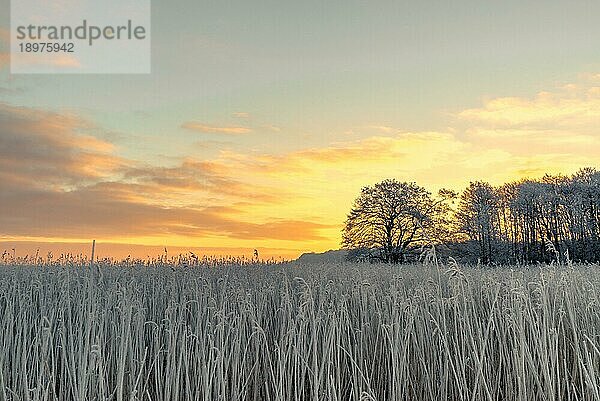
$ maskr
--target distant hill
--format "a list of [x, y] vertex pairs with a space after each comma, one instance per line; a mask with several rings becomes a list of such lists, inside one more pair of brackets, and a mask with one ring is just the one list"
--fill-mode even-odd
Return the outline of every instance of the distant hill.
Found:
[[305, 253], [300, 256], [296, 261], [302, 263], [330, 263], [343, 262], [346, 258], [348, 254], [348, 250], [331, 250], [321, 253]]

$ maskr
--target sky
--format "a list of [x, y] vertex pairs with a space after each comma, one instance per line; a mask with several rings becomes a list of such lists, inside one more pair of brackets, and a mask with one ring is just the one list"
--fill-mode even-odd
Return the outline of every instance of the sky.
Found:
[[192, 249], [209, 254], [250, 254], [256, 247], [264, 257], [296, 257], [301, 253], [339, 248], [342, 223], [361, 187], [388, 178], [417, 182], [433, 192], [442, 187], [460, 190], [474, 180], [486, 180], [493, 184], [551, 173], [571, 173], [584, 166], [599, 167], [600, 143], [600, 23], [599, 1], [378, 1], [165, 1], [152, 3], [152, 73], [139, 75], [85, 74], [12, 75], [9, 70], [9, 0], [0, 2], [0, 40], [0, 247], [15, 247], [19, 253], [97, 241], [108, 256], [131, 253], [145, 254], [167, 246], [179, 250]]

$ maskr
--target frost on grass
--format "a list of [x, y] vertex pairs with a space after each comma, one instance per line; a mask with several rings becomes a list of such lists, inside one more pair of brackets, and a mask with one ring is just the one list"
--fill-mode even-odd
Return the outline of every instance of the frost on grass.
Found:
[[600, 267], [591, 265], [484, 269], [463, 267], [451, 259], [449, 265], [399, 266], [359, 264], [319, 265], [226, 265], [219, 268], [175, 268], [156, 266], [97, 266], [93, 269], [74, 266], [0, 266], [0, 400], [436, 400], [521, 400], [598, 399], [600, 395], [600, 316], [597, 297], [600, 293]]

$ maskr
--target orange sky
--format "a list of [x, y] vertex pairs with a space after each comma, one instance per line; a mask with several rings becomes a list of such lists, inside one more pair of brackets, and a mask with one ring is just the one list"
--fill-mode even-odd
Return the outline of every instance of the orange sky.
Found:
[[[360, 140], [337, 141], [321, 148], [309, 148], [278, 154], [256, 151], [241, 152], [221, 151], [212, 159], [199, 160], [190, 156], [171, 166], [157, 165], [118, 156], [114, 143], [86, 134], [92, 123], [75, 115], [65, 115], [3, 104], [0, 109], [4, 145], [0, 150], [1, 162], [0, 179], [3, 184], [3, 206], [0, 217], [4, 240], [51, 241], [121, 243], [152, 245], [160, 250], [162, 246], [201, 249], [206, 253], [244, 254], [258, 247], [264, 255], [296, 256], [303, 251], [322, 251], [338, 247], [340, 229], [346, 213], [361, 186], [389, 177], [416, 181], [434, 190], [443, 186], [461, 190], [471, 179], [484, 179], [496, 184], [521, 177], [561, 172], [570, 173], [583, 166], [596, 166], [600, 152], [600, 141], [595, 129], [600, 121], [600, 75], [585, 75], [579, 81], [526, 97], [492, 98], [477, 107], [460, 111], [448, 117], [454, 126], [443, 131], [406, 132], [394, 127], [367, 127], [373, 134]], [[103, 252], [124, 255], [123, 247], [105, 245]], [[146, 257], [148, 250], [132, 247], [132, 252]], [[31, 250], [31, 244], [18, 246], [21, 253]]]
[[[551, 173], [569, 174], [585, 166], [600, 167], [600, 77], [597, 57], [598, 5], [566, 2], [560, 7], [544, 7], [528, 2], [472, 4], [468, 2], [379, 2], [376, 7], [366, 2], [277, 3], [221, 2], [210, 4], [178, 0], [152, 4], [152, 74], [127, 75], [11, 74], [8, 65], [9, 13], [0, 13], [0, 245], [21, 254], [62, 248], [84, 252], [95, 238], [102, 254], [146, 256], [166, 246], [174, 252], [193, 248], [197, 253], [249, 254], [257, 247], [263, 256], [295, 257], [304, 252], [339, 248], [342, 222], [361, 188], [387, 178], [416, 182], [434, 192], [443, 187], [461, 190], [472, 180], [487, 180], [493, 184]], [[0, 10], [8, 9], [8, 0], [0, 0]]]

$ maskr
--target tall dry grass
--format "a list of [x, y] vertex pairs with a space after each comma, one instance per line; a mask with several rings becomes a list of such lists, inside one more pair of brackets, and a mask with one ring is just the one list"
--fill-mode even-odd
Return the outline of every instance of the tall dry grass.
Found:
[[600, 400], [600, 307], [600, 267], [594, 266], [503, 268], [488, 270], [451, 265], [444, 267], [365, 265], [346, 264], [325, 266], [267, 265], [224, 266], [218, 269], [153, 266], [103, 266], [93, 269], [74, 266], [0, 266], [0, 400], [475, 400]]

